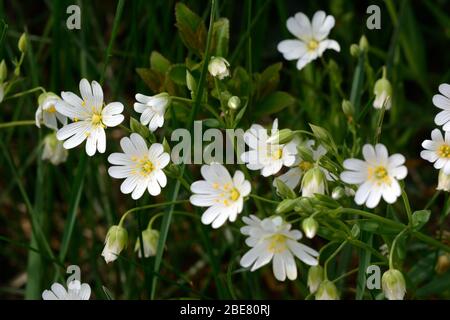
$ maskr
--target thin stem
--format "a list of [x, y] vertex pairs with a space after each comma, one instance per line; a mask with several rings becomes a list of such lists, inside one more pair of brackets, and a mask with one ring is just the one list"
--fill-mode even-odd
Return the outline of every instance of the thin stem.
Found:
[[411, 225], [412, 225], [412, 212], [408, 197], [403, 187], [402, 189], [402, 197], [404, 204], [405, 208], [408, 218], [408, 224]]
[[277, 201], [272, 200], [268, 199], [265, 198], [254, 194], [249, 194], [250, 197], [256, 199], [269, 203], [276, 204], [280, 203]]
[[440, 194], [441, 192], [441, 190], [436, 190], [436, 191], [432, 197], [428, 202], [424, 208], [424, 210], [427, 210], [435, 201]]
[[6, 128], [18, 126], [36, 125], [36, 121], [34, 120], [20, 120], [18, 121], [14, 121], [6, 123], [0, 123], [0, 129], [2, 128]]
[[391, 269], [395, 269], [394, 266], [393, 260], [394, 258], [394, 254], [396, 247], [398, 241], [405, 232], [409, 231], [409, 227], [407, 227], [401, 231], [395, 238], [392, 244], [389, 256], [389, 268]]
[[324, 265], [324, 279], [327, 280], [328, 280], [328, 277], [327, 270], [329, 262], [339, 253], [348, 242], [347, 240], [346, 240], [341, 243], [341, 244], [333, 253], [325, 262]]
[[28, 94], [38, 91], [42, 91], [44, 94], [46, 91], [43, 87], [39, 86], [22, 92], [17, 93], [13, 95], [7, 97], [3, 100], [6, 101], [12, 99], [21, 97]]
[[136, 207], [125, 212], [122, 216], [119, 222], [119, 226], [122, 227], [125, 220], [128, 215], [129, 214], [138, 211], [143, 210], [171, 205], [179, 204], [188, 202], [188, 200], [179, 200], [175, 201], [167, 202], [162, 203], [146, 205], [138, 207]]
[[338, 214], [345, 213], [354, 214], [366, 217], [379, 222], [383, 224], [388, 225], [395, 228], [403, 228], [404, 226], [403, 224], [390, 220], [372, 213], [367, 212], [362, 210], [350, 208], [338, 208], [332, 213]]

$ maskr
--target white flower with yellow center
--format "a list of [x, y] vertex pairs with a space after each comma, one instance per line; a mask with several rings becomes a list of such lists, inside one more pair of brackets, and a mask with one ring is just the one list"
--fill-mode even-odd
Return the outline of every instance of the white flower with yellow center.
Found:
[[328, 35], [335, 24], [335, 20], [333, 16], [329, 15], [327, 16], [324, 11], [317, 11], [314, 15], [311, 22], [309, 19], [304, 13], [299, 12], [295, 16], [288, 19], [286, 24], [289, 31], [299, 39], [281, 41], [278, 45], [278, 51], [281, 52], [286, 60], [297, 60], [297, 69], [300, 70], [310, 62], [322, 56], [323, 52], [327, 49], [332, 49], [339, 52], [340, 48], [339, 44], [334, 40], [327, 39]]
[[81, 284], [79, 280], [72, 280], [68, 285], [67, 291], [64, 286], [59, 283], [55, 283], [51, 285], [51, 290], [45, 290], [42, 294], [42, 299], [45, 300], [89, 300], [91, 294], [91, 290], [90, 286], [86, 283]]
[[243, 221], [247, 225], [241, 228], [241, 233], [248, 236], [245, 243], [252, 248], [241, 258], [240, 262], [241, 266], [247, 268], [251, 266], [251, 271], [254, 271], [267, 264], [273, 260], [273, 272], [276, 279], [280, 281], [285, 281], [286, 277], [291, 280], [297, 279], [297, 269], [294, 256], [308, 265], [314, 266], [318, 264], [317, 258], [320, 254], [315, 250], [298, 242], [302, 237], [302, 233], [298, 230], [291, 230], [291, 224], [286, 223], [280, 216], [274, 216], [261, 220], [252, 214], [250, 217], [244, 217]]
[[101, 87], [95, 80], [90, 84], [86, 79], [82, 79], [79, 86], [82, 99], [72, 92], [61, 92], [62, 100], [56, 104], [56, 110], [63, 115], [69, 118], [74, 122], [64, 126], [58, 130], [57, 135], [58, 140], [65, 140], [64, 146], [67, 150], [76, 147], [86, 140], [86, 153], [90, 156], [94, 155], [98, 149], [99, 153], [104, 153], [106, 148], [106, 142], [105, 127], [114, 127], [118, 125], [124, 120], [124, 116], [121, 114], [124, 108], [123, 104], [119, 102], [112, 102], [105, 106], [103, 98], [103, 92]]
[[450, 131], [445, 132], [445, 139], [444, 137], [439, 129], [434, 129], [431, 134], [432, 140], [427, 140], [423, 141], [422, 146], [425, 150], [422, 151], [420, 155], [424, 159], [434, 164], [435, 169], [443, 169], [443, 171], [446, 175], [450, 175]]
[[296, 143], [292, 141], [286, 144], [279, 144], [277, 140], [278, 136], [278, 120], [275, 118], [270, 135], [267, 129], [257, 124], [252, 125], [250, 129], [244, 134], [244, 140], [249, 147], [249, 151], [242, 153], [241, 160], [246, 163], [248, 168], [251, 170], [261, 170], [261, 174], [266, 177], [278, 173], [283, 166], [292, 166], [295, 161], [295, 156], [297, 152]]
[[203, 224], [207, 225], [211, 224], [213, 228], [218, 228], [224, 224], [227, 220], [234, 222], [243, 209], [244, 197], [248, 196], [251, 190], [251, 183], [245, 179], [244, 175], [241, 171], [237, 170], [233, 177], [223, 165], [216, 163], [201, 166], [201, 173], [204, 180], [195, 181], [191, 186], [191, 190], [194, 194], [190, 197], [190, 201], [193, 205], [201, 207], [209, 207], [203, 214], [201, 220]]
[[343, 164], [344, 168], [348, 170], [341, 173], [340, 178], [344, 183], [360, 185], [355, 195], [355, 200], [356, 204], [361, 205], [365, 203], [368, 208], [373, 208], [377, 206], [382, 196], [387, 203], [393, 204], [401, 194], [401, 189], [398, 180], [404, 179], [407, 174], [407, 168], [404, 166], [405, 158], [402, 154], [394, 154], [389, 156], [386, 147], [382, 144], [378, 144], [374, 146], [367, 144], [363, 146], [363, 156], [365, 160], [353, 159], [346, 159]]
[[439, 108], [443, 110], [437, 114], [434, 120], [436, 124], [440, 126], [443, 125], [443, 131], [450, 131], [450, 84], [443, 83], [438, 87], [440, 94], [434, 95], [432, 100], [434, 105]]
[[46, 127], [51, 129], [58, 130], [58, 126], [57, 121], [64, 125], [68, 124], [67, 123], [67, 117], [60, 113], [56, 109], [56, 104], [61, 100], [55, 93], [47, 92], [49, 93], [44, 93], [39, 96], [38, 101], [39, 105], [35, 115], [36, 126], [40, 128], [42, 122]]
[[141, 94], [136, 94], [135, 98], [138, 102], [134, 103], [134, 109], [136, 112], [141, 113], [140, 122], [144, 125], [148, 125], [150, 130], [153, 132], [158, 128], [163, 126], [164, 122], [164, 116], [166, 109], [170, 103], [170, 97], [168, 93], [163, 92], [154, 96], [148, 96]]
[[[302, 177], [306, 172], [315, 167], [315, 163], [323, 156], [327, 153], [326, 149], [322, 145], [318, 145], [317, 148], [314, 148], [315, 140], [307, 140], [304, 144], [307, 149], [311, 152], [314, 162], [312, 162], [302, 159], [300, 152], [296, 154], [295, 162], [293, 164], [287, 172], [279, 176], [278, 179], [279, 179], [292, 189], [295, 189], [300, 183]], [[321, 168], [328, 180], [332, 181], [332, 177], [326, 169]], [[276, 186], [275, 180], [273, 185]]]
[[125, 194], [131, 193], [133, 199], [139, 199], [144, 193], [146, 189], [153, 196], [159, 195], [167, 183], [167, 179], [165, 174], [162, 169], [167, 166], [170, 160], [169, 154], [165, 152], [163, 146], [158, 143], [154, 143], [148, 148], [144, 139], [138, 133], [132, 133], [130, 138], [126, 137], [122, 138], [120, 142], [121, 147], [124, 153], [113, 153], [108, 157], [108, 161], [115, 166], [110, 167], [108, 172], [111, 177], [119, 179], [125, 179], [121, 185], [121, 192]]

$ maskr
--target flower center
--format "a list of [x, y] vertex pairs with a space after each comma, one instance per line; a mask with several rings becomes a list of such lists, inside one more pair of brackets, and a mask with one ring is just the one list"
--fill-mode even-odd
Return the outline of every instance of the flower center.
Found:
[[102, 122], [102, 115], [97, 113], [94, 113], [92, 116], [92, 117], [91, 121], [93, 126], [104, 126]]
[[274, 160], [280, 160], [278, 159], [282, 158], [282, 150], [283, 149], [280, 148], [276, 149], [276, 150], [272, 152], [271, 157]]
[[54, 105], [52, 105], [54, 104], [50, 105], [50, 107], [45, 110], [46, 112], [51, 113], [55, 113], [56, 111], [56, 109]]
[[313, 167], [313, 163], [312, 163], [308, 161], [301, 161], [298, 166], [301, 170], [305, 172], [312, 168]]
[[280, 234], [278, 234], [271, 236], [269, 239], [269, 244], [267, 248], [268, 251], [274, 253], [280, 253], [286, 250], [287, 249], [286, 242], [286, 238], [285, 236]]
[[236, 201], [240, 196], [240, 195], [239, 191], [235, 188], [233, 188], [230, 193], [230, 198], [232, 201]]
[[319, 44], [318, 41], [317, 41], [313, 39], [314, 40], [311, 40], [309, 41], [307, 47], [308, 45], [308, 50], [311, 51], [312, 51], [316, 50]]
[[368, 172], [368, 177], [369, 179], [373, 179], [378, 183], [376, 184], [380, 185], [383, 183], [389, 184], [391, 182], [390, 181], [387, 169], [383, 166], [379, 166], [375, 167], [369, 167]]
[[155, 168], [153, 164], [148, 158], [143, 158], [145, 159], [140, 160], [141, 167], [141, 174], [146, 177], [147, 176], [152, 172]]
[[440, 146], [437, 153], [438, 153], [439, 157], [444, 158], [450, 158], [450, 145], [444, 144]]

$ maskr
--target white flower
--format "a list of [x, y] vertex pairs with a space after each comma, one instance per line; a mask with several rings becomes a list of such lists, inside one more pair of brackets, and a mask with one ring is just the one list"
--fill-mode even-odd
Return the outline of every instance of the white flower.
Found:
[[66, 125], [67, 123], [67, 117], [57, 111], [56, 108], [57, 103], [61, 100], [56, 94], [50, 92], [44, 93], [40, 95], [38, 99], [39, 105], [35, 115], [36, 126], [40, 128], [41, 122], [46, 126], [51, 129], [58, 130], [57, 119], [61, 124]]
[[383, 274], [382, 279], [382, 286], [383, 292], [386, 298], [390, 300], [403, 300], [404, 296], [406, 292], [406, 287], [404, 278], [402, 274], [399, 270], [395, 269], [390, 269]]
[[223, 165], [216, 163], [201, 166], [201, 173], [204, 180], [194, 182], [191, 186], [191, 190], [194, 194], [190, 197], [190, 201], [193, 205], [201, 207], [209, 207], [203, 214], [201, 220], [203, 224], [207, 225], [212, 224], [212, 228], [218, 228], [224, 224], [227, 220], [234, 222], [238, 214], [242, 212], [243, 208], [244, 197], [248, 196], [251, 190], [251, 185], [249, 181], [245, 180], [244, 174], [238, 169], [232, 178], [229, 172]]
[[58, 165], [61, 163], [65, 162], [68, 156], [68, 150], [63, 147], [63, 143], [56, 138], [56, 134], [54, 132], [47, 135], [44, 139], [44, 147], [42, 155], [42, 160], [48, 160], [54, 165]]
[[72, 280], [68, 285], [68, 290], [66, 291], [65, 287], [59, 283], [55, 283], [51, 285], [51, 290], [45, 290], [42, 294], [42, 299], [45, 300], [89, 300], [91, 294], [91, 290], [90, 286], [86, 283], [81, 284], [79, 280]]
[[222, 57], [211, 57], [211, 59], [208, 65], [208, 70], [211, 75], [211, 76], [216, 77], [221, 80], [229, 76], [229, 65], [230, 65], [228, 61]]
[[241, 160], [246, 163], [248, 168], [251, 170], [261, 170], [261, 174], [266, 177], [278, 173], [284, 164], [284, 166], [291, 166], [295, 161], [295, 156], [297, 152], [296, 143], [292, 141], [286, 144], [279, 144], [277, 140], [278, 136], [278, 121], [276, 118], [273, 123], [272, 129], [269, 136], [268, 130], [257, 124], [252, 125], [250, 129], [245, 132], [244, 136], [244, 140], [249, 147], [250, 151], [242, 153]]
[[288, 29], [299, 40], [287, 40], [281, 41], [278, 45], [278, 49], [283, 55], [286, 60], [297, 60], [297, 69], [300, 70], [310, 62], [322, 56], [323, 52], [327, 49], [332, 49], [339, 52], [340, 48], [339, 44], [334, 40], [327, 39], [329, 33], [335, 24], [335, 20], [333, 16], [329, 15], [327, 16], [324, 11], [318, 11], [313, 15], [312, 23], [304, 13], [299, 12], [295, 16], [288, 19], [286, 24]]
[[389, 110], [391, 107], [392, 88], [390, 82], [385, 78], [381, 78], [375, 83], [374, 88], [375, 99], [373, 103], [373, 107], [377, 109], [382, 109], [384, 105], [385, 109], [385, 110]]
[[440, 130], [438, 129], [434, 129], [431, 134], [432, 140], [426, 140], [422, 142], [422, 147], [426, 149], [421, 152], [420, 154], [422, 158], [432, 163], [434, 162], [434, 167], [437, 169], [443, 169], [445, 174], [450, 175], [450, 131], [445, 132], [445, 139]]
[[163, 126], [164, 122], [164, 116], [166, 109], [170, 103], [170, 97], [168, 93], [163, 92], [158, 94], [154, 96], [148, 96], [141, 94], [136, 94], [135, 98], [138, 102], [134, 103], [134, 110], [139, 113], [141, 113], [140, 122], [144, 125], [148, 125], [150, 130], [153, 132], [158, 128]]
[[[314, 167], [314, 163], [303, 159], [299, 152], [296, 155], [295, 161], [290, 169], [285, 173], [279, 176], [278, 179], [279, 179], [292, 189], [294, 189], [298, 186], [300, 182], [302, 177], [306, 172]], [[307, 140], [304, 144], [307, 150], [311, 152], [312, 156], [312, 159], [316, 162], [323, 156], [327, 153], [326, 149], [322, 145], [318, 145], [317, 148], [313, 148], [315, 141], [313, 140]], [[328, 171], [322, 168], [327, 177], [331, 180], [331, 176], [329, 175]], [[296, 139], [292, 141], [297, 142]]]
[[373, 208], [377, 206], [382, 196], [387, 203], [393, 204], [401, 194], [401, 189], [397, 180], [401, 180], [405, 178], [407, 174], [407, 169], [404, 165], [405, 159], [403, 155], [399, 154], [394, 154], [389, 156], [386, 147], [382, 144], [378, 144], [374, 147], [369, 144], [363, 145], [363, 154], [365, 161], [357, 159], [348, 159], [344, 161], [343, 165], [345, 169], [349, 170], [341, 173], [341, 180], [346, 183], [360, 185], [355, 195], [355, 201], [359, 206], [365, 203], [368, 208]]
[[445, 83], [440, 85], [438, 89], [441, 94], [434, 95], [432, 100], [434, 105], [439, 108], [444, 110], [437, 114], [434, 120], [437, 125], [443, 125], [443, 131], [450, 131], [450, 84]]
[[108, 263], [116, 260], [121, 251], [127, 246], [128, 236], [126, 229], [119, 225], [113, 225], [108, 231], [105, 241], [105, 245], [101, 255], [104, 257], [106, 263]]
[[111, 164], [116, 165], [109, 168], [108, 172], [111, 177], [119, 179], [125, 179], [121, 185], [121, 192], [125, 194], [131, 193], [132, 198], [136, 200], [140, 198], [144, 193], [146, 189], [153, 196], [161, 194], [161, 187], [164, 188], [168, 182], [165, 174], [162, 169], [167, 166], [170, 160], [169, 154], [165, 152], [163, 146], [158, 143], [154, 143], [148, 148], [144, 139], [138, 133], [132, 133], [130, 138], [126, 137], [122, 138], [120, 142], [121, 147], [124, 153], [114, 153], [109, 156], [108, 160]]
[[438, 183], [437, 190], [441, 190], [443, 191], [450, 192], [450, 175], [445, 174], [442, 168], [439, 172]]
[[309, 265], [314, 266], [318, 264], [317, 258], [320, 254], [313, 249], [297, 241], [302, 238], [302, 233], [298, 230], [291, 230], [291, 225], [287, 223], [279, 216], [274, 216], [261, 220], [252, 214], [250, 217], [243, 217], [243, 220], [247, 225], [241, 228], [241, 233], [248, 236], [245, 243], [252, 248], [241, 258], [240, 262], [241, 266], [246, 268], [252, 266], [251, 272], [269, 263], [273, 258], [273, 272], [276, 279], [283, 281], [287, 278], [294, 281], [297, 277], [297, 269], [294, 256]]
[[124, 108], [123, 104], [119, 102], [112, 102], [104, 107], [103, 94], [102, 88], [96, 81], [92, 81], [92, 87], [86, 79], [82, 79], [79, 86], [82, 99], [72, 92], [62, 92], [61, 96], [64, 101], [60, 101], [55, 105], [58, 112], [74, 121], [58, 130], [57, 137], [60, 140], [65, 140], [64, 145], [65, 149], [70, 149], [82, 144], [87, 138], [86, 147], [86, 153], [90, 156], [94, 155], [97, 149], [101, 153], [105, 153], [106, 145], [105, 127], [114, 127], [118, 125], [125, 119], [121, 113]]
[[[144, 254], [145, 258], [151, 257], [156, 255], [157, 246], [159, 238], [159, 231], [151, 229], [147, 229], [142, 232], [142, 239], [144, 250]], [[140, 239], [138, 238], [136, 241], [135, 248], [135, 252], [137, 252], [139, 258], [142, 258]]]

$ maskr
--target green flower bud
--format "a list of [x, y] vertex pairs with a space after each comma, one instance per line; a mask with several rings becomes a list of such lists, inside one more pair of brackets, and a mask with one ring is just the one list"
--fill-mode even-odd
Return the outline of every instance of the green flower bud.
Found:
[[450, 268], [450, 258], [449, 254], [443, 254], [438, 257], [438, 260], [435, 267], [435, 270], [437, 274], [441, 275], [447, 272]]
[[105, 242], [105, 246], [102, 252], [102, 255], [107, 263], [111, 262], [116, 260], [121, 251], [127, 246], [128, 236], [126, 229], [117, 225], [113, 225], [109, 230], [107, 234]]
[[195, 90], [196, 88], [196, 83], [195, 79], [189, 71], [187, 69], [186, 74], [186, 81], [187, 87], [191, 92]]
[[284, 199], [295, 199], [297, 196], [294, 191], [281, 180], [282, 179], [277, 178], [274, 180], [275, 184], [275, 185], [278, 195]]
[[406, 292], [405, 280], [402, 274], [399, 270], [395, 269], [390, 269], [383, 274], [382, 279], [382, 287], [385, 297], [390, 300], [403, 300], [404, 296]]
[[385, 78], [380, 78], [382, 79], [377, 80], [374, 87], [375, 101], [374, 99], [373, 105], [376, 109], [380, 109], [384, 106], [386, 110], [389, 110], [391, 107], [392, 87], [389, 81]]
[[334, 283], [328, 280], [324, 280], [320, 285], [316, 293], [315, 298], [317, 300], [339, 300], [339, 296], [338, 291]]
[[304, 219], [302, 223], [302, 228], [307, 238], [312, 239], [316, 234], [319, 226], [317, 221], [313, 218], [311, 217], [307, 217], [309, 218]]
[[7, 66], [4, 60], [2, 60], [0, 64], [0, 83], [3, 83], [5, 79], [6, 81], [7, 75]]
[[338, 200], [342, 198], [345, 194], [344, 188], [340, 186], [338, 186], [334, 188], [332, 192], [332, 197], [334, 200]]
[[18, 48], [21, 53], [25, 53], [27, 48], [27, 37], [26, 33], [23, 33], [19, 39], [18, 44]]
[[343, 100], [342, 103], [342, 109], [344, 114], [348, 117], [353, 117], [354, 113], [354, 108], [353, 104], [349, 101], [347, 100]]
[[361, 51], [367, 52], [369, 48], [369, 44], [367, 39], [364, 34], [363, 36], [361, 36], [359, 43], [359, 47]]
[[302, 197], [313, 197], [315, 193], [321, 194], [325, 194], [325, 191], [327, 187], [327, 181], [325, 175], [321, 169], [316, 167], [309, 170], [305, 173], [303, 177], [301, 186], [302, 190]]
[[350, 47], [350, 54], [354, 57], [358, 57], [360, 53], [360, 49], [358, 45], [356, 44], [352, 44]]
[[232, 96], [228, 101], [228, 103], [227, 104], [229, 109], [236, 110], [240, 108], [241, 102], [240, 98], [236, 96]]
[[313, 266], [309, 268], [307, 280], [307, 284], [311, 293], [315, 293], [324, 279], [324, 273], [323, 268], [319, 265], [315, 266]]
[[[144, 248], [144, 254], [145, 258], [147, 258], [151, 256], [155, 256], [159, 239], [159, 231], [151, 229], [147, 229], [142, 232], [142, 240]], [[142, 258], [142, 251], [140, 245], [140, 239], [138, 238], [135, 245], [134, 251], [137, 252], [139, 258]]]
[[278, 205], [275, 211], [276, 214], [283, 214], [289, 212], [293, 210], [297, 203], [297, 199], [283, 199]]

